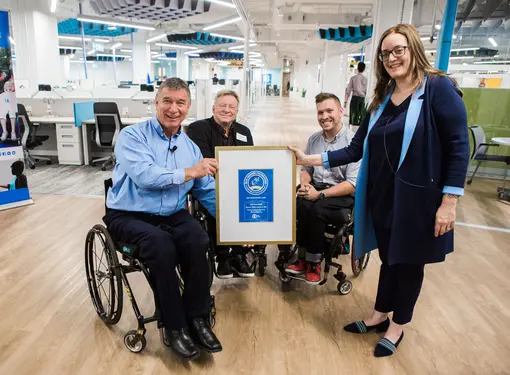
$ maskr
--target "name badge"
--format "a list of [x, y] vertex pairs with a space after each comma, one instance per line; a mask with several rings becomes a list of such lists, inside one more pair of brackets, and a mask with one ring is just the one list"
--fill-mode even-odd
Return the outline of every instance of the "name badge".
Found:
[[239, 133], [236, 133], [236, 139], [242, 142], [247, 142], [247, 136], [243, 135]]

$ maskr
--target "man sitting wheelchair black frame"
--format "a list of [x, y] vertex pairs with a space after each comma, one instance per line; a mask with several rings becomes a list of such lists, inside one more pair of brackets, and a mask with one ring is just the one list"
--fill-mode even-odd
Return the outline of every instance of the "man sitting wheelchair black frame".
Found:
[[[138, 324], [138, 329], [127, 332], [124, 337], [124, 343], [131, 352], [140, 353], [146, 346], [146, 340], [145, 336], [146, 330], [145, 325], [156, 320], [164, 346], [169, 346], [168, 340], [160, 318], [158, 299], [154, 292], [155, 310], [153, 315], [149, 317], [144, 317], [139, 308], [126, 275], [133, 272], [142, 272], [153, 292], [154, 288], [150, 280], [150, 271], [137, 256], [137, 249], [135, 245], [119, 242], [113, 239], [106, 227], [101, 224], [97, 224], [87, 233], [85, 245], [85, 263], [88, 287], [94, 307], [98, 315], [106, 325], [115, 325], [121, 318], [123, 307], [123, 299], [122, 284], [124, 284], [126, 292], [132, 305]], [[209, 323], [212, 329], [215, 324], [216, 311], [215, 306], [215, 297], [211, 294], [209, 317]], [[214, 267], [211, 267], [211, 258], [208, 252], [209, 276], [209, 286], [212, 285]], [[102, 246], [102, 252], [100, 256], [96, 253], [94, 244], [96, 236]], [[178, 265], [176, 271], [180, 289], [183, 290], [184, 284]], [[105, 187], [105, 200], [112, 183], [112, 179], [108, 179], [104, 181]], [[122, 253], [122, 258], [127, 264], [120, 263], [116, 252]], [[105, 280], [109, 280], [108, 294], [103, 286]], [[106, 301], [102, 300], [100, 288], [106, 296]], [[101, 265], [106, 266], [104, 271], [99, 269]], [[103, 254], [105, 257], [107, 265], [103, 264]]]
[[[325, 263], [323, 276], [318, 285], [323, 285], [327, 282], [329, 272], [331, 267], [337, 268], [337, 272], [334, 276], [338, 281], [337, 289], [340, 294], [345, 295], [349, 294], [352, 289], [352, 282], [348, 280], [341, 264], [334, 262], [333, 259], [337, 258], [341, 255], [351, 255], [351, 266], [353, 274], [356, 278], [367, 267], [370, 257], [370, 252], [359, 259], [356, 259], [354, 248], [354, 205], [348, 209], [341, 209], [344, 214], [340, 224], [332, 223], [327, 224], [324, 234], [324, 244], [325, 250], [323, 258]], [[279, 271], [279, 278], [281, 282], [285, 284], [294, 279], [305, 281], [303, 275], [294, 275], [286, 272], [286, 267], [295, 256], [298, 250], [298, 244], [292, 245], [278, 245], [279, 255], [275, 263], [275, 265]], [[298, 184], [296, 191], [301, 187]]]
[[[189, 213], [199, 221], [206, 232], [208, 233], [210, 242], [208, 257], [212, 271], [216, 277], [221, 279], [218, 275], [216, 265], [216, 259], [217, 255], [216, 250], [216, 245], [213, 240], [213, 237], [210, 232], [208, 221], [209, 216], [205, 210], [200, 204], [198, 200], [194, 199], [191, 195], [188, 195], [188, 200], [187, 204]], [[264, 276], [267, 263], [266, 245], [255, 245], [249, 249], [249, 253], [253, 257], [252, 269], [257, 270], [259, 278], [260, 277]], [[234, 270], [234, 278], [243, 278], [239, 276]]]

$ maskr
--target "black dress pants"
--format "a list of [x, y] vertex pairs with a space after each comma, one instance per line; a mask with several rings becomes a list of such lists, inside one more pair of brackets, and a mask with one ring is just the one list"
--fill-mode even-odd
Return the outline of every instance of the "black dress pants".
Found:
[[350, 121], [349, 121], [351, 125], [359, 126], [361, 122], [361, 119], [363, 108], [365, 104], [365, 98], [363, 97], [355, 96], [353, 95], [351, 99], [349, 111], [350, 113]]
[[[216, 245], [217, 241], [216, 224], [216, 219], [207, 213], [206, 212], [207, 217], [206, 217], [209, 234], [213, 243], [215, 247], [215, 252], [217, 256], [217, 261], [223, 261], [227, 259], [236, 254], [245, 255], [249, 252], [249, 248], [240, 246], [220, 246]], [[232, 253], [230, 253], [230, 248], [232, 248]]]
[[352, 196], [345, 196], [343, 197], [334, 197], [313, 201], [297, 198], [296, 204], [297, 216], [297, 244], [301, 247], [306, 247], [305, 260], [310, 262], [319, 263], [324, 252], [324, 234], [326, 225], [332, 223], [339, 224], [344, 215], [340, 210], [349, 208], [353, 205], [353, 200]]
[[[199, 222], [192, 217], [187, 211], [182, 210], [168, 217], [131, 212], [113, 210], [109, 210], [104, 219], [110, 233], [118, 241], [136, 245], [139, 250], [139, 257], [149, 269], [151, 279], [159, 304], [163, 325], [168, 329], [179, 329], [187, 327], [187, 319], [208, 315], [210, 306], [210, 299], [209, 270], [206, 255], [209, 240], [207, 234], [202, 228]], [[179, 290], [175, 266], [180, 263], [185, 287], [182, 297]]]
[[424, 277], [424, 264], [395, 264], [390, 266], [388, 263], [388, 257], [391, 229], [381, 229], [376, 226], [375, 230], [379, 247], [379, 255], [382, 262], [375, 306], [375, 310], [381, 312], [386, 313], [393, 312], [393, 316], [392, 320], [396, 323], [401, 325], [409, 323], [412, 318], [414, 309], [420, 293]]

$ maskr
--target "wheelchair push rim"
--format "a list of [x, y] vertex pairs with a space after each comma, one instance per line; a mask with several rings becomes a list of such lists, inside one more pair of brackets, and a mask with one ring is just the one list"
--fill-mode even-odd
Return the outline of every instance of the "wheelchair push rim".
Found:
[[121, 273], [114, 243], [110, 235], [105, 227], [101, 225], [95, 225], [87, 234], [85, 248], [85, 260], [87, 280], [89, 290], [93, 304], [98, 315], [106, 325], [114, 325], [119, 321], [122, 313], [123, 301], [122, 282]]

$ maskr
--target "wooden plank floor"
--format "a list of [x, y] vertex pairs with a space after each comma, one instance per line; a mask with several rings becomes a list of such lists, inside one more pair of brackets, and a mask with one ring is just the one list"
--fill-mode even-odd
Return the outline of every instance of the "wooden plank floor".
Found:
[[[510, 233], [460, 227], [456, 231], [456, 250], [445, 263], [427, 266], [425, 282], [412, 325], [406, 328], [406, 337], [393, 358], [377, 359], [371, 354], [379, 337], [376, 333], [359, 336], [343, 333], [344, 324], [363, 317], [372, 310], [380, 262], [375, 254], [363, 276], [353, 279], [354, 289], [348, 297], [338, 295], [334, 278], [321, 288], [293, 282], [290, 288], [282, 290], [274, 265], [276, 247], [268, 247], [269, 265], [266, 277], [248, 280], [215, 281], [213, 287], [218, 310], [216, 331], [225, 349], [217, 355], [203, 355], [197, 362], [183, 363], [161, 344], [155, 324], [148, 325], [148, 346], [142, 354], [132, 354], [123, 345], [123, 334], [137, 325], [128, 301], [124, 305], [124, 313], [118, 325], [108, 328], [97, 317], [91, 303], [85, 279], [83, 247], [86, 233], [95, 223], [100, 223], [104, 208], [102, 199], [61, 195], [34, 195], [35, 205], [0, 212], [2, 239], [0, 243], [0, 375], [179, 374], [280, 374], [284, 375], [347, 374], [510, 374], [510, 285], [508, 273], [510, 266]], [[457, 219], [465, 223], [510, 228], [510, 206], [495, 199], [496, 181], [476, 180], [460, 203]], [[269, 125], [258, 121], [253, 132], [264, 139], [258, 144], [293, 143], [303, 146], [304, 132], [291, 132], [291, 123], [275, 129], [276, 137], [267, 136]], [[145, 314], [153, 313], [152, 294], [141, 275], [133, 275], [132, 280], [136, 297]], [[277, 124], [277, 111], [291, 109], [304, 117], [305, 111], [293, 102], [273, 104], [267, 114]], [[348, 268], [348, 260], [345, 256], [341, 261]], [[314, 121], [307, 127], [313, 131]]]

